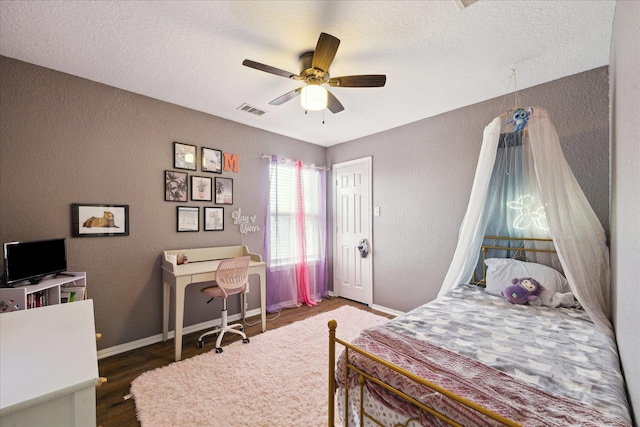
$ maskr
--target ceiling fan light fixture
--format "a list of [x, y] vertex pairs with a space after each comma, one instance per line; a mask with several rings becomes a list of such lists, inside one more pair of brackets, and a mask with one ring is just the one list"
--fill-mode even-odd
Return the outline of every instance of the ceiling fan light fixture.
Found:
[[312, 111], [319, 111], [324, 109], [327, 107], [328, 97], [326, 88], [322, 87], [321, 85], [315, 84], [308, 84], [302, 88], [301, 93], [301, 105], [305, 110]]
[[[268, 105], [281, 105], [301, 95], [301, 107], [307, 111], [319, 111], [327, 109], [334, 114], [344, 111], [344, 107], [335, 96], [323, 86], [350, 88], [369, 88], [384, 87], [386, 83], [386, 75], [380, 74], [351, 75], [331, 78], [329, 69], [339, 46], [340, 40], [326, 33], [321, 33], [315, 49], [304, 53], [299, 57], [300, 75], [247, 59], [243, 60], [243, 65], [254, 69], [301, 82], [305, 85], [292, 90], [270, 101]], [[477, 0], [463, 0], [467, 1], [479, 1]]]

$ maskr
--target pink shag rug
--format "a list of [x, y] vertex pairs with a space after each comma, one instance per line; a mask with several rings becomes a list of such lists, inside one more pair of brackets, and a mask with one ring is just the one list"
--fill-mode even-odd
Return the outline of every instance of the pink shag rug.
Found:
[[[347, 341], [355, 339], [361, 330], [384, 322], [389, 319], [349, 306], [344, 307], [250, 337], [250, 343], [235, 342], [223, 347], [223, 353], [217, 354], [212, 351], [144, 373], [132, 382], [131, 389], [135, 402], [138, 419], [143, 427], [180, 426], [260, 427], [299, 426], [327, 426], [328, 402], [328, 321], [333, 319], [338, 322], [337, 337]], [[337, 345], [336, 354], [340, 354], [343, 347]]]

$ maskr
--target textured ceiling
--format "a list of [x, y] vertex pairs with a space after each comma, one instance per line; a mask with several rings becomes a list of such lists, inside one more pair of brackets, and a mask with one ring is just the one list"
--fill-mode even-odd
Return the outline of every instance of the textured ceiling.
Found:
[[[510, 75], [515, 67], [518, 90], [608, 64], [615, 1], [534, 1], [482, 0], [461, 11], [454, 0], [430, 1], [25, 1], [0, 0], [0, 54], [308, 142], [328, 146], [362, 137], [505, 94], [516, 87]], [[245, 58], [299, 74], [298, 56], [315, 47], [320, 32], [326, 32], [342, 40], [330, 71], [332, 76], [363, 74], [387, 74], [387, 85], [382, 88], [330, 88], [346, 109], [340, 113], [303, 111], [297, 98], [278, 107], [267, 102], [300, 86], [298, 82], [242, 66]], [[260, 117], [238, 109], [243, 102], [267, 112]]]

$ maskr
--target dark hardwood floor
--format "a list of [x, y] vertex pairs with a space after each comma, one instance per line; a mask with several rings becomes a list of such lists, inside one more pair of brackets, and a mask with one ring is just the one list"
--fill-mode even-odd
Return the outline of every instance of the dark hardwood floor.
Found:
[[[170, 340], [99, 360], [98, 364], [100, 376], [107, 378], [107, 382], [97, 389], [97, 425], [104, 427], [129, 426], [140, 426], [136, 416], [134, 399], [124, 399], [129, 393], [130, 383], [137, 377], [144, 372], [170, 364], [174, 361], [174, 340]], [[304, 306], [297, 308], [283, 310], [279, 315], [273, 314], [267, 314], [267, 330], [274, 329], [306, 318], [320, 313], [330, 311], [345, 305], [350, 305], [379, 314], [384, 315], [362, 304], [341, 298], [327, 298], [317, 305], [312, 307]], [[215, 341], [212, 337], [207, 341], [202, 349], [197, 349], [196, 342], [201, 331], [183, 336], [182, 360], [214, 349]], [[259, 315], [246, 320], [247, 324], [256, 325], [245, 325], [245, 331], [250, 337], [260, 333]], [[241, 338], [234, 334], [226, 334], [222, 343], [222, 347]]]

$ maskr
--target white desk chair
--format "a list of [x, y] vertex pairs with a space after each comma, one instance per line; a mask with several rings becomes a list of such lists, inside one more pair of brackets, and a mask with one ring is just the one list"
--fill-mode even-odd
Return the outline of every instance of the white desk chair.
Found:
[[202, 348], [204, 344], [204, 337], [211, 335], [217, 335], [216, 348], [215, 346], [216, 353], [222, 353], [221, 342], [223, 337], [226, 332], [230, 332], [242, 336], [243, 343], [249, 343], [249, 339], [244, 332], [244, 328], [242, 324], [235, 324], [229, 325], [227, 321], [227, 297], [231, 295], [246, 293], [248, 282], [248, 269], [250, 260], [249, 256], [226, 259], [221, 261], [216, 272], [216, 277], [215, 281], [217, 285], [203, 288], [201, 292], [213, 298], [219, 297], [223, 298], [223, 307], [221, 315], [222, 321], [220, 326], [210, 331], [203, 333], [199, 338], [197, 344], [198, 348]]

